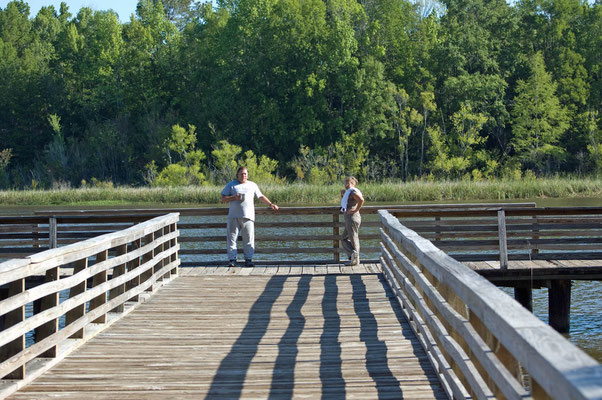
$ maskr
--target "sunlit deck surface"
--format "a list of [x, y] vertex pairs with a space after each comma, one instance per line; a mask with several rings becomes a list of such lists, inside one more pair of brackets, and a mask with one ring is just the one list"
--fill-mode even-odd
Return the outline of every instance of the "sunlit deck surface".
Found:
[[334, 264], [318, 266], [258, 266], [254, 268], [201, 267], [180, 269], [180, 277], [162, 288], [145, 303], [84, 345], [44, 375], [9, 398], [14, 399], [119, 399], [326, 398], [384, 399], [389, 398], [446, 398], [435, 373], [376, 264], [363, 264], [352, 268]]

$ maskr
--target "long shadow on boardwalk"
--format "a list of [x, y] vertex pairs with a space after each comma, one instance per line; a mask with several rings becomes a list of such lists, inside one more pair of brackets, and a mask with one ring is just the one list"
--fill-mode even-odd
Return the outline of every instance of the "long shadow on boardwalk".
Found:
[[370, 309], [369, 300], [367, 297], [366, 287], [360, 275], [349, 275], [353, 289], [353, 294], [354, 310], [360, 321], [360, 340], [364, 342], [367, 350], [366, 355], [366, 367], [370, 376], [375, 383], [379, 398], [403, 398], [402, 392], [399, 386], [400, 382], [394, 377], [387, 364], [387, 359], [381, 358], [387, 354], [387, 347], [385, 342], [378, 339], [378, 327], [376, 319]]
[[322, 398], [345, 398], [346, 392], [344, 379], [342, 375], [342, 368], [341, 347], [339, 339], [341, 328], [341, 319], [338, 313], [337, 305], [338, 289], [336, 282], [336, 275], [326, 275], [324, 283], [324, 295], [322, 301], [322, 313], [324, 320], [323, 330], [320, 342], [321, 351], [320, 360], [320, 379], [322, 383]]
[[[386, 343], [379, 339], [377, 320], [371, 309], [365, 285], [361, 275], [325, 275], [324, 280], [324, 296], [321, 301], [321, 309], [324, 321], [320, 339], [320, 358], [319, 375], [322, 388], [322, 399], [336, 399], [345, 398], [348, 390], [342, 371], [341, 320], [337, 306], [338, 290], [337, 279], [351, 279], [353, 304], [354, 312], [360, 323], [360, 340], [365, 344], [365, 368], [373, 382], [378, 394], [378, 398], [404, 398], [400, 384], [389, 368]], [[230, 351], [221, 362], [210, 388], [206, 399], [240, 398], [251, 362], [257, 353], [262, 338], [266, 335], [274, 304], [281, 295], [287, 276], [273, 276], [268, 282], [262, 293], [250, 309], [248, 321]], [[278, 353], [272, 374], [269, 398], [288, 399], [294, 398], [295, 366], [299, 352], [298, 343], [307, 322], [301, 311], [308, 298], [312, 276], [302, 275], [299, 279], [294, 297], [286, 310], [289, 322], [288, 326], [278, 344]], [[390, 299], [391, 305], [401, 325], [402, 317], [399, 305]], [[386, 283], [381, 279], [383, 286], [387, 287]], [[402, 332], [403, 337], [410, 332]]]
[[282, 292], [287, 276], [274, 276], [268, 282], [263, 292], [250, 309], [248, 322], [228, 354], [221, 362], [207, 395], [205, 399], [224, 399], [224, 388], [227, 388], [227, 398], [239, 398], [241, 394], [246, 375], [252, 360], [257, 352], [259, 343], [266, 332], [270, 321], [271, 309]]
[[301, 310], [307, 299], [311, 276], [302, 276], [299, 281], [296, 293], [291, 303], [287, 308], [286, 312], [289, 319], [289, 324], [284, 334], [278, 344], [278, 355], [275, 362], [269, 398], [292, 398], [293, 394], [294, 382], [295, 364], [298, 353], [298, 340], [305, 326], [305, 317], [302, 315]]

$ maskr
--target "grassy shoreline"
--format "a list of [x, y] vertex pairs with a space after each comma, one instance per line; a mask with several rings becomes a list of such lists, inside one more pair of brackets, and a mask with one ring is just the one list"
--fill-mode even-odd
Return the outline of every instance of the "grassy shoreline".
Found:
[[[513, 200], [543, 198], [573, 198], [602, 197], [602, 179], [594, 178], [547, 178], [528, 180], [496, 180], [472, 182], [460, 181], [443, 181], [435, 182], [419, 181], [409, 182], [367, 183], [358, 185], [368, 202], [393, 203], [442, 201]], [[10, 206], [31, 205], [43, 206], [50, 205], [93, 205], [194, 204], [212, 205], [219, 204], [222, 186], [201, 186], [197, 187], [153, 188], [138, 188], [121, 187], [115, 188], [92, 188], [45, 190], [16, 190], [0, 191], [0, 205]], [[313, 185], [293, 183], [280, 185], [259, 184], [263, 193], [273, 201], [283, 205], [336, 205], [340, 198], [339, 194], [342, 184]]]

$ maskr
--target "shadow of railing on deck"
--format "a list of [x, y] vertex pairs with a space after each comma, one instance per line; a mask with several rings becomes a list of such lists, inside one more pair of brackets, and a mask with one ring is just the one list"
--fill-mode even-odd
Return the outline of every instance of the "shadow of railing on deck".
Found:
[[388, 366], [387, 357], [387, 347], [385, 343], [378, 338], [378, 326], [377, 321], [370, 308], [366, 287], [360, 275], [350, 275], [350, 279], [353, 289], [353, 296], [354, 310], [360, 321], [360, 340], [366, 345], [366, 368], [370, 376], [375, 383], [379, 398], [403, 398], [403, 394], [400, 387], [400, 383], [393, 375]]
[[307, 300], [310, 287], [311, 276], [300, 276], [295, 296], [287, 308], [286, 313], [289, 319], [289, 324], [284, 334], [278, 344], [278, 355], [275, 363], [273, 372], [269, 398], [292, 398], [295, 378], [295, 366], [298, 353], [298, 341], [305, 326], [305, 318], [301, 312], [303, 306]]
[[[366, 286], [360, 275], [325, 275], [324, 280], [324, 293], [321, 303], [322, 315], [324, 319], [320, 340], [319, 374], [322, 387], [322, 398], [345, 398], [347, 389], [342, 369], [343, 365], [341, 342], [341, 319], [337, 302], [339, 295], [337, 280], [350, 279], [352, 288], [353, 311], [359, 321], [359, 335], [366, 348], [365, 367], [376, 388], [379, 398], [403, 398], [400, 383], [395, 377], [389, 367], [388, 349], [384, 341], [379, 339], [379, 326], [369, 300]], [[260, 343], [268, 331], [274, 306], [283, 292], [285, 283], [291, 276], [273, 276], [267, 283], [262, 293], [249, 311], [248, 321], [228, 354], [224, 357], [219, 366], [206, 399], [231, 398], [240, 398], [253, 358], [257, 355]], [[301, 311], [308, 299], [312, 276], [300, 275], [294, 295], [287, 307], [288, 325], [278, 344], [278, 351], [272, 373], [269, 398], [292, 399], [295, 385], [295, 368], [299, 352], [298, 342], [306, 326], [306, 318]], [[404, 319], [399, 305], [388, 290], [386, 304], [393, 308], [397, 320], [401, 323]], [[413, 335], [411, 331], [402, 325], [401, 336]], [[381, 278], [380, 282], [387, 291], [387, 283]]]
[[247, 373], [252, 360], [257, 352], [259, 344], [266, 332], [271, 319], [270, 316], [273, 305], [281, 294], [287, 277], [283, 276], [273, 276], [268, 282], [264, 290], [250, 309], [248, 322], [227, 355], [221, 362], [207, 395], [205, 399], [221, 399], [225, 397], [232, 398], [240, 398]]
[[322, 398], [346, 398], [345, 382], [342, 373], [342, 362], [341, 353], [342, 351], [339, 337], [341, 330], [341, 319], [338, 313], [337, 303], [338, 293], [338, 287], [336, 281], [337, 275], [326, 275], [324, 282], [324, 295], [322, 299], [322, 313], [324, 320], [322, 333], [320, 339], [320, 378], [322, 385]]

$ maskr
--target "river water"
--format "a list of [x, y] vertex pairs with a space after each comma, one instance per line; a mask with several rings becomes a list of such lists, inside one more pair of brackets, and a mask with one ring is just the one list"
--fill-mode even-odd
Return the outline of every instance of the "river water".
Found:
[[[602, 295], [602, 283], [598, 281], [573, 281], [571, 305], [571, 319], [570, 332], [565, 336], [574, 344], [583, 350], [599, 362], [602, 362], [602, 309], [601, 305]], [[522, 200], [518, 202], [535, 202], [538, 207], [583, 206], [602, 206], [602, 198], [588, 198], [586, 199], [544, 199]], [[548, 289], [533, 289], [533, 302], [534, 314], [547, 323], [548, 317]], [[0, 215], [29, 213], [41, 207], [8, 207], [0, 206]], [[137, 206], [135, 208], [154, 208], [169, 207], [164, 205], [151, 205], [143, 207]], [[58, 209], [65, 210], [71, 207], [60, 206], [62, 207], [44, 207], [44, 209]], [[363, 254], [363, 258], [376, 258], [379, 254]], [[376, 247], [377, 243], [362, 243], [362, 246]], [[200, 205], [177, 205], [175, 207], [197, 207]], [[512, 289], [502, 288], [505, 292], [512, 296]], [[224, 233], [220, 229], [216, 232]], [[298, 229], [293, 229], [299, 234]], [[485, 203], [483, 200], [477, 203]]]

